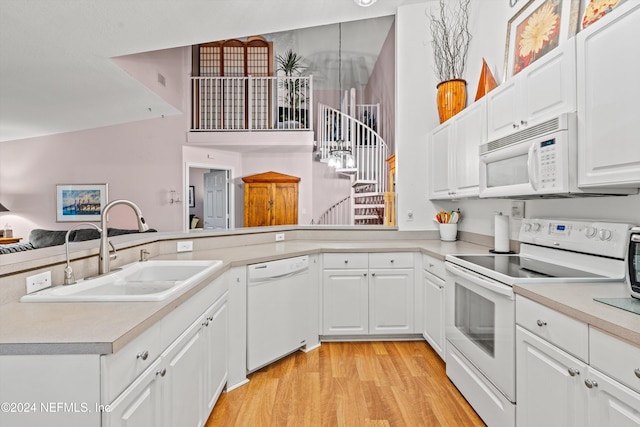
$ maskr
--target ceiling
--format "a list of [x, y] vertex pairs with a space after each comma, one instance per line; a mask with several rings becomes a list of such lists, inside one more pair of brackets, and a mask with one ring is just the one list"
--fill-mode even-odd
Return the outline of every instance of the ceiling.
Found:
[[47, 0], [0, 0], [0, 142], [136, 121], [179, 113], [175, 108], [114, 64], [112, 57], [185, 46], [216, 40], [297, 29], [395, 14], [398, 5], [423, 2], [419, 0], [380, 0], [369, 8], [358, 7], [352, 0]]

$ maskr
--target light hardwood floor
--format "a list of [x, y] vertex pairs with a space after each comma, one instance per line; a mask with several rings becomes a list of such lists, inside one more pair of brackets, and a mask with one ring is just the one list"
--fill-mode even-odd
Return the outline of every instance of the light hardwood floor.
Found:
[[485, 425], [445, 375], [444, 364], [425, 341], [375, 342], [323, 343], [320, 348], [307, 353], [297, 352], [250, 375], [248, 384], [221, 395], [205, 427], [224, 426], [431, 426], [479, 427]]

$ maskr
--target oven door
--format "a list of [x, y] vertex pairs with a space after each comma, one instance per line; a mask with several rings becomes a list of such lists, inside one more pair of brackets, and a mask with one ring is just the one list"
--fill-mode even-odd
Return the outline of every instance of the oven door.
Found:
[[640, 298], [640, 231], [637, 233], [633, 233], [630, 235], [630, 239], [628, 255], [628, 278], [631, 290], [631, 295], [636, 298]]
[[453, 345], [497, 387], [510, 401], [515, 402], [515, 313], [514, 294], [511, 287], [448, 262], [444, 264], [450, 273], [446, 290], [446, 339]]

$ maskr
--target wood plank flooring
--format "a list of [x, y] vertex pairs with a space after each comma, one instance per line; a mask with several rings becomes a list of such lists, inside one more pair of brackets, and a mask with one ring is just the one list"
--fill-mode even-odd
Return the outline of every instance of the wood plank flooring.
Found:
[[481, 427], [485, 425], [446, 376], [444, 364], [427, 343], [422, 341], [401, 342], [352, 342], [346, 343], [324, 342], [320, 348], [307, 353], [297, 352], [250, 375], [248, 384], [221, 395], [205, 427], [230, 426], [446, 426]]

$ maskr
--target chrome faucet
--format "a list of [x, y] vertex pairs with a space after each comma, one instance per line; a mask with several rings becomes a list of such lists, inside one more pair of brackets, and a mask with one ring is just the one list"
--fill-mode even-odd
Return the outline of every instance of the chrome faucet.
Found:
[[99, 265], [98, 271], [99, 275], [109, 273], [110, 271], [110, 257], [108, 245], [109, 245], [107, 226], [107, 215], [111, 208], [121, 204], [129, 206], [134, 212], [136, 214], [139, 232], [147, 231], [149, 228], [144, 219], [138, 206], [130, 201], [121, 199], [119, 200], [115, 200], [110, 202], [103, 208], [101, 218], [101, 229], [102, 227], [100, 242]]
[[69, 245], [69, 238], [71, 231], [82, 226], [91, 226], [98, 230], [99, 234], [103, 231], [98, 226], [92, 223], [82, 222], [71, 227], [67, 232], [65, 236], [66, 266], [64, 270], [64, 285], [71, 285], [76, 283], [74, 275], [73, 270], [70, 264]]

